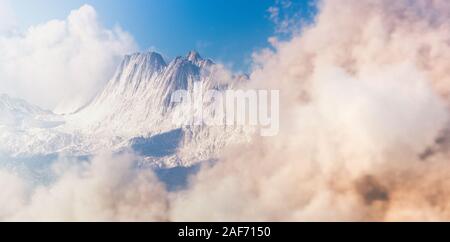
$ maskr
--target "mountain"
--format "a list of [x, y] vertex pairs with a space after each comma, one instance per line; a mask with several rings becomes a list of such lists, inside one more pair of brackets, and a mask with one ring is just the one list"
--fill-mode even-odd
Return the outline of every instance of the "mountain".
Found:
[[[167, 124], [168, 116], [171, 112], [170, 103], [171, 94], [177, 90], [192, 90], [194, 82], [200, 82], [207, 83], [207, 69], [211, 67], [207, 65], [198, 57], [193, 61], [189, 61], [189, 56], [176, 58], [167, 65], [163, 58], [158, 54], [153, 52], [143, 53], [139, 53], [127, 56], [120, 65], [114, 76], [109, 82], [104, 90], [86, 107], [71, 117], [76, 120], [78, 124], [82, 124], [86, 130], [100, 132], [112, 132], [121, 136], [130, 136], [139, 135], [145, 133], [162, 131], [154, 128], [167, 129], [167, 127], [161, 127]], [[104, 120], [109, 120], [108, 125], [104, 125]]]
[[[213, 159], [218, 150], [230, 143], [243, 142], [246, 138], [245, 131], [236, 128], [180, 125], [185, 118], [182, 114], [192, 112], [187, 107], [170, 102], [174, 91], [185, 90], [192, 94], [200, 83], [204, 89], [211, 90], [224, 91], [236, 82], [242, 81], [242, 76], [234, 78], [223, 74], [221, 67], [208, 59], [203, 59], [196, 51], [191, 51], [184, 57], [178, 57], [167, 63], [161, 55], [155, 52], [139, 53], [125, 56], [114, 75], [101, 92], [89, 103], [75, 113], [68, 115], [57, 115], [28, 104], [24, 101], [11, 99], [4, 94], [0, 103], [0, 125], [14, 127], [0, 131], [0, 152], [15, 157], [31, 157], [36, 155], [69, 154], [73, 156], [86, 156], [106, 149], [117, 151], [132, 149], [143, 156], [145, 165], [164, 167], [189, 166], [203, 160]], [[209, 113], [210, 107], [204, 103], [199, 105]]]
[[22, 154], [28, 154], [45, 153], [46, 150], [54, 150], [49, 147], [52, 139], [58, 137], [59, 141], [58, 144], [64, 144], [60, 141], [64, 137], [52, 131], [55, 127], [63, 125], [64, 121], [63, 117], [56, 115], [51, 112], [30, 104], [24, 100], [11, 97], [5, 94], [0, 94], [0, 155], [16, 156]]
[[23, 127], [23, 128], [33, 126], [45, 121], [44, 119], [51, 116], [51, 112], [32, 105], [21, 99], [12, 98], [5, 94], [0, 94], [0, 125], [5, 126], [18, 128]]

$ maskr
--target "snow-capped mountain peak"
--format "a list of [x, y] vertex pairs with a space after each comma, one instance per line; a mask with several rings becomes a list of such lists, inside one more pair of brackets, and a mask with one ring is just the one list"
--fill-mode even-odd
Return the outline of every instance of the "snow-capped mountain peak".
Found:
[[195, 51], [190, 51], [187, 55], [187, 57], [186, 57], [189, 61], [196, 62], [197, 62], [197, 61], [202, 59], [199, 53]]
[[[104, 130], [116, 134], [124, 135], [128, 137], [160, 131], [166, 129], [160, 124], [167, 124], [168, 115], [171, 111], [170, 101], [172, 93], [178, 90], [192, 90], [195, 82], [202, 82], [209, 86], [212, 78], [208, 78], [213, 65], [212, 61], [202, 59], [197, 52], [190, 52], [187, 57], [177, 57], [167, 64], [159, 53], [152, 52], [127, 55], [119, 66], [114, 76], [108, 83], [104, 90], [88, 105], [73, 116], [79, 124], [90, 127], [93, 131]], [[104, 126], [104, 120], [109, 120], [108, 125]]]
[[203, 59], [199, 53], [195, 51], [190, 51], [186, 56], [185, 58], [189, 61], [201, 68], [207, 68], [212, 66], [215, 64], [212, 60], [208, 59]]
[[139, 80], [151, 78], [150, 77], [154, 74], [162, 71], [167, 65], [162, 56], [155, 52], [147, 52], [145, 53], [137, 53], [130, 55], [125, 56], [122, 62], [119, 66], [117, 70], [115, 75], [112, 80], [109, 84], [121, 84], [117, 82], [123, 81], [122, 85], [129, 87], [135, 85], [139, 85]]
[[143, 67], [147, 69], [149, 71], [158, 71], [162, 69], [167, 65], [164, 59], [159, 53], [153, 52], [148, 52], [144, 53], [137, 53], [130, 55], [125, 56], [123, 63], [123, 64], [128, 66], [131, 65], [144, 65]]

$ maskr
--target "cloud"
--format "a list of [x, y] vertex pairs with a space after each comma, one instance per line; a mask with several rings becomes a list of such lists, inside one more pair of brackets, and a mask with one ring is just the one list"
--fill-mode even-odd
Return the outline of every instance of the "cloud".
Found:
[[3, 33], [10, 31], [16, 24], [16, 19], [10, 3], [9, 0], [0, 0], [0, 34]]
[[88, 5], [84, 5], [80, 9], [72, 11], [66, 20], [52, 20], [46, 23], [30, 27], [27, 31], [21, 34], [7, 35], [0, 35], [0, 83], [0, 92], [23, 98], [34, 104], [51, 109], [58, 107], [57, 111], [72, 111], [89, 101], [112, 75], [118, 63], [124, 54], [130, 53], [136, 49], [136, 45], [132, 37], [118, 27], [111, 29], [106, 29], [99, 23], [95, 9]]
[[0, 171], [0, 185], [4, 185], [6, 189], [0, 196], [0, 220], [17, 221], [162, 221], [167, 220], [166, 216], [168, 207], [167, 195], [164, 187], [151, 171], [138, 170], [132, 166], [136, 157], [130, 154], [115, 155], [103, 154], [95, 157], [87, 163], [69, 162], [62, 159], [56, 162], [54, 169], [57, 177], [56, 182], [48, 186], [31, 187], [24, 179], [5, 171]]
[[298, 31], [302, 22], [301, 19], [306, 19], [305, 16], [302, 16], [301, 7], [298, 3], [294, 4], [291, 0], [275, 0], [274, 5], [268, 8], [267, 11], [269, 15], [269, 19], [275, 24], [275, 30], [277, 34], [292, 34], [293, 31]]
[[180, 221], [200, 220], [214, 221], [258, 220], [269, 221], [399, 220], [448, 220], [450, 216], [448, 205], [450, 199], [447, 178], [450, 173], [449, 165], [448, 118], [450, 67], [450, 2], [443, 0], [390, 1], [386, 0], [324, 0], [319, 3], [319, 12], [314, 22], [288, 41], [273, 41], [275, 51], [264, 50], [256, 54], [250, 87], [281, 89], [281, 134], [274, 138], [255, 138], [250, 145], [231, 148], [226, 151], [217, 165], [205, 168], [193, 178], [189, 189], [178, 194], [172, 204], [170, 219]]

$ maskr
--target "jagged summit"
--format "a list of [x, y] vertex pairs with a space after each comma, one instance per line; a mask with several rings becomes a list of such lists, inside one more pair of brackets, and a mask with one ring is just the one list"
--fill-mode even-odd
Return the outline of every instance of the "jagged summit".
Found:
[[[199, 69], [209, 68], [215, 64], [211, 59], [203, 59], [197, 51], [190, 51], [185, 57], [179, 56], [168, 63], [167, 64], [161, 54], [151, 51], [142, 53], [138, 52], [130, 55], [126, 55], [116, 72], [114, 79], [116, 80], [122, 79], [122, 75], [126, 73], [133, 76], [135, 75], [139, 75], [139, 79], [142, 79], [141, 75], [148, 75], [156, 73], [167, 72], [169, 69], [176, 72], [180, 72], [187, 71], [194, 74], [198, 74]], [[128, 80], [134, 79], [130, 77]], [[181, 67], [181, 70], [176, 69]]]
[[186, 57], [189, 61], [196, 62], [200, 60], [202, 60], [202, 58], [198, 52], [193, 50], [189, 52]]
[[191, 50], [186, 56], [185, 58], [189, 61], [193, 63], [195, 65], [201, 68], [206, 68], [210, 67], [214, 65], [214, 63], [212, 60], [208, 59], [203, 59], [199, 53], [197, 51]]
[[148, 89], [149, 85], [164, 91], [168, 89], [172, 90], [177, 89], [187, 89], [193, 79], [199, 79], [201, 75], [208, 74], [215, 63], [209, 59], [203, 59], [197, 51], [190, 51], [185, 57], [179, 56], [167, 63], [160, 53], [155, 52], [135, 53], [130, 55], [126, 55], [124, 59], [117, 70], [115, 75], [108, 85], [104, 92], [109, 93], [115, 92], [120, 93], [126, 93], [131, 91], [130, 95], [142, 88]]
[[235, 75], [235, 79], [239, 82], [246, 82], [250, 80], [250, 76], [248, 74], [244, 73], [245, 74], [240, 74], [236, 76]]
[[140, 67], [145, 69], [148, 71], [159, 71], [166, 67], [168, 65], [167, 64], [164, 59], [159, 53], [153, 52], [146, 52], [144, 53], [135, 53], [131, 55], [126, 55], [123, 61], [119, 70], [128, 67]]
[[137, 52], [129, 55], [125, 55], [125, 59], [142, 58], [149, 59], [147, 60], [152, 60], [159, 63], [164, 64], [165, 64], [165, 61], [161, 54], [153, 51], [149, 51], [147, 52]]
[[[171, 98], [173, 93], [178, 90], [193, 90], [195, 82], [201, 82], [207, 87], [215, 87], [214, 78], [211, 77], [214, 63], [210, 60], [203, 59], [197, 52], [191, 50], [186, 57], [177, 57], [166, 63], [161, 55], [155, 52], [137, 53], [125, 56], [115, 75], [109, 82], [103, 91], [88, 105], [77, 113], [79, 123], [84, 123], [89, 126], [96, 126], [123, 136], [132, 136], [153, 131], [163, 123], [167, 123], [167, 114], [172, 112]], [[109, 120], [109, 128], [104, 125], [104, 120]]]

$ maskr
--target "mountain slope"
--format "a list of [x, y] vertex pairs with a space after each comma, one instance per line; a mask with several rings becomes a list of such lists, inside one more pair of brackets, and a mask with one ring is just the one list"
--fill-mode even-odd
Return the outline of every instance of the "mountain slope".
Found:
[[5, 94], [0, 94], [0, 125], [19, 128], [21, 127], [24, 128], [32, 126], [36, 126], [40, 123], [44, 123], [47, 119], [51, 119], [52, 115], [50, 111], [43, 110], [36, 106], [30, 105], [25, 101], [20, 99], [12, 98]]
[[[126, 56], [116, 73], [103, 91], [86, 107], [71, 117], [78, 124], [82, 125], [85, 130], [100, 132], [112, 132], [116, 135], [125, 136], [133, 136], [151, 132], [158, 132], [168, 128], [163, 125], [168, 123], [167, 116], [172, 110], [170, 104], [171, 94], [177, 90], [192, 90], [194, 82], [202, 82], [208, 86], [208, 69], [213, 66], [211, 61], [205, 61], [198, 56], [190, 61], [188, 57], [177, 57], [167, 65], [161, 55], [153, 52], [143, 54], [139, 53], [130, 56]], [[107, 126], [103, 123], [104, 119], [109, 121]]]
[[[0, 154], [14, 156], [24, 154], [46, 153], [46, 151], [54, 152], [69, 144], [65, 141], [68, 136], [54, 130], [58, 127], [64, 125], [64, 118], [30, 104], [23, 100], [9, 97], [3, 93], [0, 97]], [[55, 146], [52, 144], [59, 144]]]
[[[44, 155], [61, 153], [70, 154], [75, 156], [92, 154], [104, 150], [113, 150], [134, 149], [145, 157], [146, 164], [161, 166], [189, 166], [199, 161], [214, 158], [214, 154], [225, 145], [246, 140], [243, 130], [222, 127], [194, 126], [180, 126], [180, 114], [193, 111], [183, 106], [171, 103], [171, 95], [178, 90], [186, 90], [193, 93], [195, 84], [202, 84], [204, 89], [224, 90], [233, 83], [233, 79], [223, 81], [219, 75], [220, 68], [210, 60], [204, 59], [196, 52], [189, 52], [186, 57], [178, 57], [167, 63], [160, 54], [153, 52], [126, 55], [113, 77], [99, 94], [87, 105], [76, 113], [69, 115], [58, 115], [21, 102], [6, 106], [10, 102], [4, 101], [3, 110], [0, 102], [1, 121], [17, 128], [18, 120], [39, 120], [44, 116], [47, 121], [54, 120], [53, 125], [48, 124], [35, 126], [25, 125], [20, 133], [10, 129], [0, 132], [0, 152], [18, 156]], [[4, 110], [18, 110], [13, 118]], [[204, 109], [208, 111], [208, 106], [200, 106]]]

